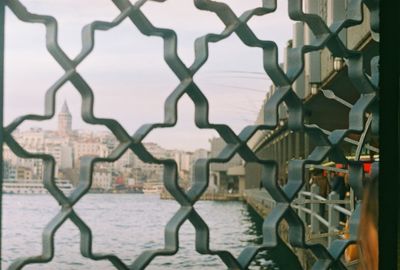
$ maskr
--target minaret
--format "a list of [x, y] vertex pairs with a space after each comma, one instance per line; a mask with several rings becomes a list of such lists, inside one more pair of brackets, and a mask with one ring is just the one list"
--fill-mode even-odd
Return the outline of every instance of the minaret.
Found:
[[65, 100], [61, 111], [58, 116], [58, 131], [60, 135], [67, 135], [71, 134], [72, 128], [72, 117], [71, 115], [67, 104]]

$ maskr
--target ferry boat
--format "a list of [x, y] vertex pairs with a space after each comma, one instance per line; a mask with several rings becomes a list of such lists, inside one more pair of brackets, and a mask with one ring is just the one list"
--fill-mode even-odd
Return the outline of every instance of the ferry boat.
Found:
[[143, 193], [146, 194], [161, 194], [164, 188], [163, 184], [145, 184], [143, 188]]
[[[2, 188], [3, 194], [47, 194], [49, 193], [45, 187], [42, 180], [25, 180], [19, 179], [17, 180], [4, 180]], [[73, 186], [69, 180], [55, 180], [57, 186], [63, 193], [67, 195], [72, 192]]]

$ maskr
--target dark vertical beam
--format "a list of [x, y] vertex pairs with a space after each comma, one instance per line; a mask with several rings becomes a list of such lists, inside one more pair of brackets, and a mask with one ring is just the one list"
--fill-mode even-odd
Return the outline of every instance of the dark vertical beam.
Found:
[[[0, 258], [1, 260], [2, 248], [2, 211], [3, 207], [2, 200], [2, 196], [3, 174], [3, 141], [4, 137], [3, 130], [3, 116], [4, 108], [3, 104], [4, 90], [4, 35], [5, 13], [5, 0], [0, 0], [0, 128], [1, 126], [0, 133], [0, 144], [1, 148], [0, 159]], [[0, 267], [1, 270], [1, 264]]]
[[301, 156], [300, 151], [300, 138], [301, 134], [298, 132], [296, 132], [295, 135], [294, 141], [295, 147], [294, 145], [295, 149], [294, 151], [295, 155], [296, 160], [297, 159]]
[[279, 168], [278, 172], [279, 176], [279, 179], [282, 178], [282, 171], [283, 157], [282, 153], [283, 153], [282, 141], [280, 137], [278, 137], [277, 142], [277, 148], [278, 160]]
[[294, 134], [289, 132], [288, 137], [288, 160], [290, 160], [295, 156], [294, 152], [295, 154], [294, 147]]
[[396, 266], [399, 254], [398, 248], [399, 238], [399, 234], [397, 230], [399, 218], [399, 206], [400, 202], [399, 189], [400, 174], [399, 151], [399, 137], [400, 133], [399, 126], [399, 80], [400, 76], [399, 71], [399, 64], [400, 58], [399, 49], [400, 47], [398, 31], [399, 27], [399, 1], [380, 1], [381, 12], [380, 17], [381, 40], [380, 47], [380, 136], [380, 167], [379, 190], [379, 269], [398, 269]]
[[310, 139], [307, 133], [304, 133], [304, 158], [307, 158], [311, 151], [310, 143]]
[[291, 141], [291, 154], [290, 159], [294, 158], [298, 158], [298, 154], [296, 150], [296, 145], [297, 135], [299, 134], [295, 133], [291, 133], [290, 139]]
[[299, 133], [299, 158], [300, 156], [303, 160], [304, 159], [306, 158], [305, 151], [305, 131], [304, 133], [303, 131]]

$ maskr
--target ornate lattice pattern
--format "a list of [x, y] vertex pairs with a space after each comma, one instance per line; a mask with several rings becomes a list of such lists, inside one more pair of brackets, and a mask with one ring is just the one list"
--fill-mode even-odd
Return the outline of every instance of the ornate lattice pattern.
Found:
[[[46, 40], [47, 50], [64, 70], [64, 74], [48, 89], [45, 99], [45, 113], [41, 115], [26, 115], [16, 119], [4, 129], [5, 142], [18, 157], [41, 159], [45, 163], [44, 186], [58, 202], [60, 206], [59, 212], [48, 224], [43, 232], [43, 253], [36, 256], [20, 258], [13, 262], [9, 269], [20, 269], [28, 264], [50, 262], [54, 254], [54, 234], [69, 219], [79, 228], [81, 236], [80, 242], [82, 255], [93, 260], [108, 260], [118, 269], [143, 269], [157, 256], [172, 256], [179, 250], [178, 232], [181, 226], [188, 219], [196, 229], [196, 250], [201, 254], [218, 255], [228, 269], [246, 269], [258, 252], [275, 248], [281, 240], [277, 227], [283, 219], [289, 224], [289, 242], [292, 247], [309, 250], [318, 258], [312, 269], [346, 269], [340, 259], [347, 245], [355, 242], [360, 209], [358, 204], [351, 220], [351, 238], [347, 240], [335, 240], [329, 249], [320, 244], [310, 244], [305, 239], [305, 226], [290, 204], [304, 184], [305, 165], [319, 164], [328, 157], [333, 161], [349, 164], [350, 184], [359, 199], [362, 195], [363, 168], [360, 162], [347, 160], [339, 146], [349, 133], [362, 134], [370, 126], [372, 132], [377, 133], [378, 125], [377, 89], [378, 85], [377, 58], [372, 61], [372, 77], [364, 73], [362, 53], [348, 49], [342, 42], [338, 35], [341, 30], [363, 23], [363, 5], [369, 8], [371, 16], [370, 28], [374, 38], [378, 39], [378, 6], [376, 0], [349, 0], [347, 4], [347, 17], [328, 26], [319, 15], [303, 13], [303, 0], [288, 0], [288, 16], [295, 21], [301, 21], [308, 25], [315, 37], [309, 45], [289, 49], [287, 73], [279, 66], [277, 45], [272, 41], [258, 39], [247, 23], [254, 16], [267, 16], [278, 8], [276, 0], [263, 0], [259, 7], [245, 12], [238, 17], [225, 3], [207, 0], [193, 0], [197, 10], [213, 12], [226, 26], [220, 34], [208, 34], [195, 40], [195, 60], [191, 66], [186, 66], [177, 55], [177, 35], [173, 30], [156, 28], [141, 11], [141, 7], [146, 4], [147, 0], [140, 0], [133, 3], [127, 0], [112, 0], [121, 12], [112, 22], [95, 21], [84, 27], [82, 33], [83, 48], [76, 58], [70, 59], [59, 46], [57, 39], [57, 20], [50, 16], [32, 14], [17, 0], [5, 0], [6, 5], [22, 22], [43, 24], [46, 28]], [[164, 165], [164, 186], [181, 206], [165, 227], [165, 244], [163, 249], [144, 251], [131, 265], [127, 265], [115, 254], [98, 254], [92, 252], [92, 234], [85, 222], [74, 210], [74, 206], [90, 189], [94, 164], [98, 162], [114, 162], [130, 149], [145, 162]], [[161, 37], [164, 42], [164, 59], [181, 82], [165, 101], [165, 112], [164, 123], [145, 124], [131, 137], [116, 120], [97, 118], [93, 113], [93, 93], [91, 88], [77, 71], [78, 67], [93, 50], [96, 30], [106, 31], [129, 19], [144, 35]], [[193, 206], [208, 187], [210, 163], [224, 163], [235, 155], [239, 154], [245, 161], [259, 163], [263, 168], [262, 183], [276, 202], [276, 206], [264, 221], [262, 245], [245, 248], [236, 259], [228, 250], [213, 250], [209, 248], [209, 228]], [[210, 123], [208, 119], [208, 101], [193, 78], [208, 59], [208, 45], [223, 40], [235, 33], [245, 45], [262, 49], [264, 68], [277, 89], [264, 107], [264, 124], [245, 127], [238, 135], [227, 125]], [[87, 123], [106, 126], [119, 141], [119, 146], [106, 158], [84, 158], [81, 163], [79, 186], [68, 197], [56, 186], [54, 178], [55, 160], [51, 155], [30, 153], [17, 143], [10, 134], [26, 120], [41, 121], [54, 117], [56, 93], [66, 82], [71, 82], [83, 97], [82, 116]], [[305, 124], [303, 120], [303, 103], [291, 87], [304, 69], [304, 54], [321, 50], [326, 47], [335, 56], [345, 59], [350, 80], [360, 93], [360, 97], [349, 112], [349, 128], [334, 131], [328, 136], [318, 126]], [[172, 160], [160, 160], [151, 155], [142, 143], [149, 133], [158, 128], [173, 127], [177, 121], [177, 103], [184, 94], [188, 95], [195, 104], [195, 124], [200, 128], [214, 129], [228, 143], [218, 157], [196, 161], [194, 185], [186, 192], [178, 186], [176, 163]], [[278, 124], [278, 106], [283, 103], [288, 107], [288, 128], [295, 132], [305, 132], [317, 145], [307, 158], [300, 160], [291, 160], [288, 165], [288, 183], [282, 189], [277, 183], [277, 162], [273, 160], [262, 160], [246, 145], [258, 130], [274, 130]], [[370, 112], [370, 121], [366, 124], [365, 113]], [[287, 247], [287, 252], [293, 251]]]

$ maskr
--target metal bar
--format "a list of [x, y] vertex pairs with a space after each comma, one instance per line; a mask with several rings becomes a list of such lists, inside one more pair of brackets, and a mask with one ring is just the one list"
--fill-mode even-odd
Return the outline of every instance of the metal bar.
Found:
[[[331, 228], [336, 228], [339, 223], [339, 214], [336, 210], [335, 212], [334, 209], [333, 205], [329, 205], [328, 208], [328, 218], [330, 225], [329, 232], [332, 232], [333, 229]], [[329, 199], [333, 199], [335, 200], [339, 198], [339, 194], [335, 192], [331, 192], [333, 193], [329, 194]], [[333, 237], [329, 237], [328, 240], [328, 246], [331, 246], [331, 244], [334, 239]]]
[[[108, 260], [118, 269], [144, 269], [158, 256], [171, 256], [180, 250], [178, 239], [180, 226], [187, 221], [192, 223], [196, 232], [195, 249], [202, 254], [218, 255], [228, 269], [247, 269], [258, 251], [277, 246], [279, 238], [275, 237], [280, 221], [284, 219], [295, 233], [288, 233], [288, 242], [296, 244], [295, 248], [310, 251], [317, 260], [312, 269], [326, 269], [320, 265], [345, 268], [341, 261], [344, 245], [328, 248], [321, 245], [310, 245], [305, 240], [304, 225], [290, 208], [298, 209], [300, 218], [310, 214], [313, 237], [326, 237], [337, 232], [335, 226], [320, 213], [319, 204], [328, 204], [332, 213], [338, 211], [349, 216], [352, 212], [333, 204], [348, 204], [348, 200], [326, 199], [319, 195], [317, 186], [312, 187], [312, 192], [299, 192], [304, 186], [304, 168], [314, 167], [337, 172], [347, 172], [347, 170], [310, 164], [320, 164], [326, 159], [345, 161], [341, 144], [346, 141], [361, 146], [363, 138], [360, 143], [346, 137], [353, 133], [366, 135], [365, 113], [377, 103], [377, 71], [366, 76], [362, 52], [347, 49], [340, 39], [340, 33], [363, 23], [362, 5], [368, 1], [349, 1], [345, 18], [332, 16], [329, 28], [326, 23], [326, 1], [305, 0], [306, 13], [303, 12], [302, 1], [288, 1], [288, 14], [291, 19], [298, 21], [294, 48], [287, 46], [284, 65], [279, 64], [277, 44], [272, 41], [259, 40], [247, 22], [253, 17], [268, 14], [276, 9], [276, 0], [264, 0], [262, 5], [237, 16], [228, 5], [207, 0], [194, 2], [197, 10], [213, 12], [226, 27], [221, 34], [208, 34], [195, 40], [195, 62], [188, 68], [178, 55], [178, 36], [174, 30], [155, 27], [140, 9], [148, 0], [140, 0], [133, 4], [128, 0], [112, 0], [121, 12], [112, 22], [96, 21], [84, 27], [82, 34], [82, 52], [73, 60], [69, 59], [57, 41], [57, 20], [50, 16], [33, 14], [18, 0], [8, 0], [7, 5], [17, 18], [28, 23], [39, 23], [46, 27], [46, 43], [48, 51], [64, 70], [65, 74], [50, 89], [46, 98], [45, 115], [25, 115], [15, 120], [0, 133], [0, 144], [4, 140], [14, 153], [23, 158], [38, 158], [46, 163], [45, 186], [62, 207], [43, 232], [42, 255], [16, 259], [9, 269], [19, 269], [33, 263], [48, 263], [54, 254], [54, 234], [69, 218], [81, 231], [81, 254], [91, 260]], [[105, 255], [92, 253], [92, 240], [90, 228], [74, 212], [74, 206], [88, 191], [92, 183], [93, 165], [97, 162], [114, 162], [130, 149], [144, 162], [164, 166], [163, 184], [181, 207], [166, 225], [164, 248], [156, 250], [145, 250], [128, 267], [115, 254]], [[146, 36], [159, 37], [163, 40], [164, 60], [179, 80], [179, 84], [166, 100], [164, 121], [143, 126], [131, 137], [117, 121], [110, 119], [98, 119], [93, 113], [94, 92], [78, 72], [80, 63], [91, 53], [95, 43], [95, 30], [107, 31], [126, 20]], [[107, 158], [95, 159], [87, 157], [82, 160], [79, 186], [69, 198], [57, 191], [54, 174], [55, 161], [51, 155], [30, 153], [16, 142], [9, 134], [27, 120], [41, 121], [53, 118], [57, 90], [67, 82], [71, 82], [83, 97], [82, 118], [89, 124], [106, 126], [117, 138], [120, 145]], [[237, 259], [227, 250], [210, 250], [208, 226], [193, 206], [208, 188], [210, 163], [224, 163], [238, 154], [247, 162], [258, 162], [263, 168], [262, 181], [268, 192], [254, 191], [252, 201], [273, 208], [264, 221], [263, 232], [264, 242], [256, 247], [246, 247]], [[244, 127], [238, 136], [227, 124], [212, 124], [209, 120], [209, 104], [206, 96], [193, 79], [209, 57], [209, 45], [228, 38], [232, 34], [236, 34], [244, 45], [263, 49], [263, 68], [273, 84], [273, 89], [262, 108], [263, 118], [256, 125]], [[188, 191], [179, 188], [177, 177], [177, 165], [175, 161], [158, 159], [146, 150], [143, 141], [155, 128], [170, 128], [175, 126], [177, 121], [178, 103], [182, 96], [189, 96], [195, 106], [194, 122], [198, 128], [215, 130], [227, 145], [218, 156], [195, 163], [192, 188]], [[348, 77], [360, 97], [350, 109], [348, 128], [330, 132], [310, 123], [314, 111], [308, 112], [302, 98], [308, 99], [311, 85], [313, 90], [318, 90], [322, 81], [322, 57], [325, 47], [333, 56], [345, 59], [348, 70], [344, 75]], [[3, 128], [4, 24], [4, 9], [5, 1], [1, 1], [0, 20], [0, 59], [1, 63], [0, 94], [0, 121]], [[255, 153], [258, 149], [274, 141], [274, 156], [267, 160], [259, 159]], [[300, 132], [305, 141], [299, 145], [303, 150], [293, 148], [293, 136], [288, 135], [289, 130]], [[257, 131], [265, 132], [264, 140], [258, 138], [255, 150], [247, 145]], [[276, 184], [276, 177], [286, 177], [286, 173], [290, 176], [283, 189]], [[362, 173], [351, 178], [350, 185], [355, 189], [362, 180]], [[298, 150], [305, 153], [301, 160], [291, 160], [286, 172], [286, 161], [298, 155]], [[321, 223], [330, 229], [326, 235], [318, 231]], [[377, 148], [365, 144], [366, 149], [378, 152]], [[359, 217], [354, 215], [351, 220], [356, 225]], [[328, 96], [335, 97], [334, 93], [325, 91]], [[300, 99], [296, 92], [299, 88], [301, 93]], [[240, 90], [259, 90], [249, 88]], [[308, 204], [311, 209], [302, 206]], [[378, 10], [371, 10], [372, 15]]]
[[329, 222], [325, 219], [322, 217], [317, 213], [310, 209], [303, 207], [299, 205], [295, 205], [297, 206], [292, 206], [293, 208], [301, 210], [303, 212], [308, 214], [315, 219], [319, 221], [319, 222], [327, 227], [329, 227]]
[[[315, 222], [319, 219], [316, 217], [320, 215], [316, 214], [319, 212], [319, 205], [315, 204], [311, 204], [310, 208], [311, 208], [312, 213], [311, 218], [311, 232], [314, 233], [320, 232], [319, 222]], [[317, 185], [313, 184], [311, 187], [312, 195], [311, 194], [311, 198], [313, 201], [315, 197], [319, 192], [319, 188]]]
[[337, 231], [325, 233], [313, 234], [311, 235], [309, 239], [311, 240], [316, 239], [324, 238], [326, 237], [337, 236], [341, 235], [341, 232], [339, 230], [335, 230]]
[[344, 208], [339, 206], [340, 205], [334, 205], [334, 209], [348, 216], [351, 216], [352, 212]]
[[357, 147], [355, 154], [355, 160], [359, 160], [361, 155], [362, 148], [363, 148], [367, 133], [371, 125], [372, 121], [372, 114], [369, 114], [369, 115], [365, 124], [365, 127], [363, 133], [362, 133], [359, 141]]
[[[345, 141], [354, 145], [357, 145], [358, 147], [359, 141], [354, 140], [347, 137], [343, 139], [345, 140], [343, 141]], [[379, 149], [375, 147], [368, 144], [365, 144], [365, 147], [370, 150], [376, 153], [379, 153]], [[332, 132], [321, 128], [322, 131], [327, 135], [333, 134], [332, 133]]]
[[336, 100], [337, 102], [342, 104], [343, 105], [351, 109], [353, 106], [352, 104], [341, 98], [335, 95], [332, 90], [326, 89], [319, 89], [323, 92], [324, 96], [330, 99]]
[[307, 163], [306, 168], [314, 168], [321, 169], [329, 171], [345, 173], [348, 173], [348, 170], [344, 169], [336, 168], [337, 167], [332, 167], [320, 165], [314, 165], [308, 164]]
[[299, 205], [302, 204], [306, 204], [310, 203], [317, 204], [350, 204], [350, 201], [348, 200], [326, 200], [328, 199], [323, 200], [319, 199], [318, 200], [314, 200], [304, 199], [302, 200], [298, 199], [300, 200], [295, 200], [292, 202]]

